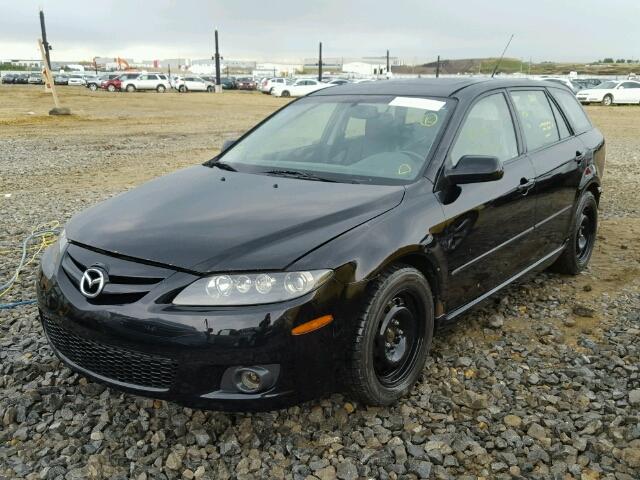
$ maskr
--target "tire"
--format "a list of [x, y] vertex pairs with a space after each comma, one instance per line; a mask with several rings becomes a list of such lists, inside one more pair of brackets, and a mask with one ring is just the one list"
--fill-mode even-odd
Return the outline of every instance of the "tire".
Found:
[[208, 87], [207, 88], [207, 92], [212, 93], [214, 91], [214, 87], [210, 86]]
[[126, 91], [130, 93], [131, 93], [136, 91], [136, 87], [134, 85], [130, 84], [128, 86], [127, 84]]
[[386, 271], [374, 281], [362, 313], [356, 321], [355, 332], [343, 378], [344, 385], [353, 396], [366, 404], [384, 406], [392, 404], [408, 393], [421, 375], [432, 342], [434, 327], [434, 303], [429, 283], [419, 271], [406, 265], [398, 265]]
[[598, 205], [593, 193], [587, 191], [583, 193], [578, 202], [575, 212], [568, 243], [562, 254], [550, 268], [555, 272], [572, 275], [577, 275], [587, 267], [592, 254], [596, 239], [598, 220]]
[[164, 93], [166, 91], [166, 87], [163, 85], [158, 85], [156, 89], [157, 92], [160, 93]]
[[113, 85], [108, 85], [107, 90], [110, 92], [114, 92], [116, 91], [116, 87]]
[[90, 90], [93, 91], [97, 91], [98, 87], [96, 84], [90, 84], [89, 87]]
[[290, 97], [290, 92], [288, 90], [284, 90], [281, 94], [281, 97]]
[[179, 90], [180, 93], [185, 93], [187, 90], [186, 86], [182, 85], [183, 86], [180, 86], [178, 90]]
[[611, 106], [613, 103], [613, 98], [611, 94], [608, 94], [604, 96], [602, 101], [602, 105], [607, 106]]

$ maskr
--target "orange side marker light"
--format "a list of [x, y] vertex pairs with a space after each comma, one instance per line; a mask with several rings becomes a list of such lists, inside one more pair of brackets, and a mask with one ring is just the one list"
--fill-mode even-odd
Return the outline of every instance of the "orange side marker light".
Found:
[[292, 335], [301, 335], [309, 333], [319, 329], [327, 325], [333, 321], [333, 315], [326, 315], [304, 323], [292, 329]]

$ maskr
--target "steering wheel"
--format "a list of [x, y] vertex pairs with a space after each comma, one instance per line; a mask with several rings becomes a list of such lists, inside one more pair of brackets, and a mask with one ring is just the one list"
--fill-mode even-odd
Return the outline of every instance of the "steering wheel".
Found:
[[425, 158], [418, 154], [412, 151], [406, 150], [396, 152], [399, 153], [404, 154], [410, 157], [416, 162], [418, 163], [418, 165], [424, 162]]

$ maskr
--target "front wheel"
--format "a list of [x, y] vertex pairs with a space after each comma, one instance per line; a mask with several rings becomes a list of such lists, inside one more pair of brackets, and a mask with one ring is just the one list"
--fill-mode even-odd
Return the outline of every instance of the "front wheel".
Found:
[[603, 97], [602, 104], [605, 106], [611, 106], [613, 103], [613, 99], [612, 95], [608, 94]]
[[207, 92], [212, 93], [214, 91], [214, 87], [210, 86], [208, 87], [207, 88]]
[[163, 85], [158, 85], [156, 89], [157, 92], [160, 93], [164, 93], [166, 91], [166, 87]]
[[108, 85], [107, 90], [110, 92], [114, 92], [116, 91], [116, 87], [113, 85]]
[[355, 337], [349, 356], [349, 361], [345, 371], [344, 384], [354, 396], [369, 405], [390, 405], [408, 393], [420, 376], [430, 349], [434, 327], [434, 318], [433, 299], [429, 283], [419, 271], [409, 266], [399, 265], [388, 270], [374, 281], [362, 315], [357, 319]]
[[185, 93], [187, 91], [186, 86], [182, 85], [183, 86], [180, 86], [178, 90], [179, 90], [180, 93]]
[[577, 275], [586, 268], [590, 260], [594, 247], [596, 238], [598, 221], [598, 208], [596, 200], [592, 192], [586, 191], [582, 195], [578, 202], [575, 213], [573, 223], [568, 242], [562, 254], [551, 267], [552, 270], [561, 273], [573, 275]]
[[286, 90], [284, 90], [281, 94], [282, 97], [290, 97], [290, 92]]
[[127, 86], [126, 89], [127, 92], [131, 93], [136, 91], [136, 87], [135, 86], [130, 84], [130, 85]]
[[96, 84], [91, 84], [90, 83], [89, 88], [91, 91], [96, 91], [98, 88]]

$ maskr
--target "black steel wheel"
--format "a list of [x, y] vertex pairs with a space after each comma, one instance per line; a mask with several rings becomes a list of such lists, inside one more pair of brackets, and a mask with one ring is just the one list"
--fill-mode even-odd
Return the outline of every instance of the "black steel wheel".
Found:
[[592, 192], [587, 191], [582, 194], [577, 204], [574, 216], [574, 221], [568, 242], [562, 254], [551, 267], [551, 269], [560, 273], [575, 275], [581, 272], [587, 267], [593, 252], [597, 234], [598, 214], [598, 207], [597, 202]]
[[345, 371], [344, 385], [350, 390], [351, 394], [365, 403], [373, 405], [389, 405], [408, 393], [420, 376], [432, 341], [434, 320], [433, 309], [433, 299], [430, 287], [424, 276], [417, 269], [399, 264], [378, 277], [373, 283], [363, 314], [358, 319], [348, 365]]
[[290, 97], [290, 92], [288, 90], [284, 90], [281, 94], [282, 97]]

